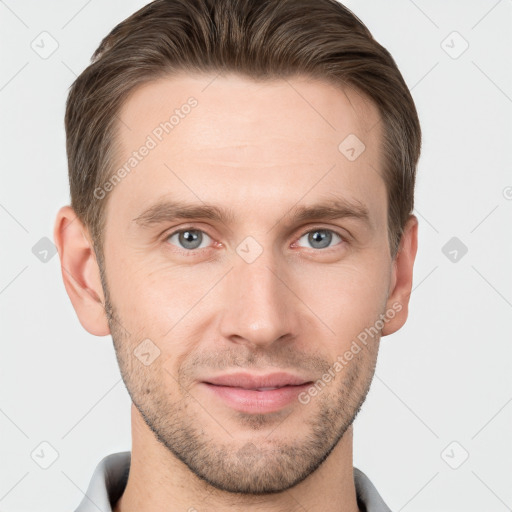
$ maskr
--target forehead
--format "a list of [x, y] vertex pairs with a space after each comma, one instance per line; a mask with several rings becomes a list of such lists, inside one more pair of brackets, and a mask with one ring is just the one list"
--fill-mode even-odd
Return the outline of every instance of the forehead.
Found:
[[[185, 151], [192, 146], [194, 151], [209, 150], [222, 155], [224, 147], [237, 148], [236, 142], [250, 144], [254, 139], [267, 140], [277, 137], [286, 140], [287, 133], [294, 136], [293, 144], [301, 134], [301, 143], [309, 141], [315, 147], [320, 143], [336, 149], [338, 144], [351, 130], [367, 141], [379, 132], [373, 129], [379, 122], [379, 114], [373, 102], [352, 87], [341, 88], [325, 82], [306, 77], [300, 77], [257, 82], [235, 74], [224, 76], [179, 74], [150, 82], [135, 89], [124, 103], [120, 111], [121, 124], [120, 129], [124, 145], [129, 149], [130, 143], [136, 144], [138, 135], [152, 133], [160, 124], [170, 120], [175, 112], [173, 137], [180, 140], [181, 149]], [[189, 109], [186, 104], [192, 98], [197, 101], [197, 106]], [[193, 122], [198, 118], [202, 119], [200, 124]], [[264, 133], [257, 130], [264, 126]], [[188, 117], [189, 122], [182, 122]]]
[[[134, 90], [120, 109], [117, 139], [117, 168], [125, 167], [128, 175], [114, 189], [109, 202], [122, 203], [134, 211], [169, 193], [179, 199], [194, 199], [214, 203], [218, 200], [229, 201], [235, 206], [242, 196], [245, 201], [258, 201], [263, 198], [287, 206], [287, 196], [294, 203], [307, 194], [311, 199], [316, 195], [335, 194], [373, 197], [376, 202], [382, 195], [384, 186], [379, 172], [381, 125], [377, 107], [364, 96], [352, 88], [343, 89], [324, 82], [304, 77], [257, 82], [237, 75], [218, 76], [181, 74], [147, 83]], [[346, 148], [363, 152], [355, 159], [347, 158]]]

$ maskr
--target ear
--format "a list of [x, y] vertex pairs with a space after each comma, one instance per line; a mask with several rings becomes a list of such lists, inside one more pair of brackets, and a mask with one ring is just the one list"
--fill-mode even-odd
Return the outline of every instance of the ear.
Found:
[[62, 276], [66, 290], [81, 324], [88, 332], [97, 336], [104, 336], [110, 334], [107, 317], [104, 306], [104, 297], [99, 268], [93, 246], [88, 231], [70, 206], [64, 206], [58, 211], [54, 228], [54, 240], [57, 247], [60, 259]]
[[386, 311], [393, 311], [395, 316], [387, 315], [389, 319], [385, 324], [382, 330], [382, 337], [398, 331], [405, 324], [408, 314], [408, 305], [412, 289], [413, 267], [417, 250], [417, 242], [418, 220], [414, 215], [410, 215], [403, 232], [401, 239], [399, 248], [393, 264], [390, 286], [390, 291], [386, 306]]

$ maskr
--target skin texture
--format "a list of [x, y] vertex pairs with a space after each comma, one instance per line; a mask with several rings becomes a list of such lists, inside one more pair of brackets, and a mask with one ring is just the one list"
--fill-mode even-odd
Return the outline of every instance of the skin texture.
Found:
[[[358, 510], [352, 471], [352, 423], [364, 400], [373, 376], [381, 337], [393, 333], [406, 322], [417, 243], [417, 219], [410, 215], [397, 257], [392, 259], [388, 243], [386, 186], [379, 172], [382, 162], [379, 146], [382, 128], [376, 106], [352, 89], [343, 90], [306, 77], [257, 83], [239, 76], [179, 75], [146, 84], [133, 92], [119, 112], [118, 163], [121, 167], [157, 127], [192, 96], [198, 104], [107, 194], [103, 273], [98, 266], [88, 232], [68, 205], [57, 214], [54, 237], [60, 254], [64, 284], [83, 327], [99, 337], [111, 333], [124, 382], [132, 399], [132, 463], [127, 488], [115, 508], [116, 512], [241, 509], [246, 510], [307, 511]], [[296, 400], [274, 413], [238, 412], [216, 397], [201, 383], [205, 378], [241, 370], [259, 375], [282, 370], [316, 383], [366, 330], [383, 315], [388, 319], [362, 347], [306, 405]], [[235, 216], [223, 222], [207, 218], [167, 220], [145, 227], [133, 220], [160, 199], [229, 207]], [[292, 215], [296, 207], [318, 204], [341, 198], [367, 207], [368, 222], [352, 217], [294, 222]], [[351, 133], [365, 143], [365, 151], [352, 162], [337, 147]], [[151, 339], [150, 352], [159, 356], [146, 366], [135, 355], [141, 341]], [[187, 228], [203, 239], [199, 248], [191, 251], [176, 231]], [[250, 264], [237, 251], [241, 244], [252, 255], [261, 252]], [[324, 246], [312, 236], [318, 231], [326, 237]]]

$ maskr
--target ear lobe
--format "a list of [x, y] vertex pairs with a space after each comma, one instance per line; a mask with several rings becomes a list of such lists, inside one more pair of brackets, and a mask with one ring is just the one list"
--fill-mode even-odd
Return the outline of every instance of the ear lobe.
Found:
[[110, 330], [104, 306], [104, 297], [99, 268], [93, 246], [88, 236], [88, 230], [78, 218], [71, 206], [64, 206], [58, 211], [54, 228], [54, 240], [58, 250], [61, 264], [61, 272], [66, 290], [81, 324], [88, 332], [97, 336], [104, 336], [110, 334]]
[[417, 251], [417, 243], [418, 221], [414, 215], [410, 215], [404, 229], [400, 243], [400, 246], [394, 261], [390, 288], [390, 293], [388, 298], [386, 308], [388, 319], [382, 330], [382, 337], [398, 331], [405, 324], [408, 314], [408, 305], [412, 289], [413, 267]]

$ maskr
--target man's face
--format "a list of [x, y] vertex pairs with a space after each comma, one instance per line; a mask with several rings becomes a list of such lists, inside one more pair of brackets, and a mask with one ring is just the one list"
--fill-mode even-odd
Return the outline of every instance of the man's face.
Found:
[[[106, 309], [113, 315], [109, 322], [122, 375], [133, 402], [156, 437], [200, 478], [225, 491], [260, 494], [286, 489], [304, 479], [319, 466], [351, 424], [370, 386], [378, 350], [379, 336], [370, 336], [349, 362], [344, 356], [364, 329], [369, 328], [387, 311], [392, 265], [388, 242], [386, 185], [381, 177], [382, 160], [379, 148], [381, 129], [377, 109], [352, 90], [343, 91], [326, 84], [304, 79], [256, 83], [239, 77], [183, 76], [155, 81], [136, 90], [120, 110], [118, 169], [145, 143], [150, 150], [109, 193], [104, 238]], [[245, 382], [244, 389], [210, 384], [217, 378], [242, 373], [257, 377], [285, 371], [306, 385], [261, 392], [254, 388], [275, 386]], [[220, 220], [211, 216], [171, 218], [170, 208], [147, 214], [155, 204], [166, 202], [222, 209], [233, 214]], [[345, 204], [345, 216], [295, 217], [304, 208], [329, 204]], [[352, 133], [366, 145], [355, 161], [349, 147], [340, 152], [339, 144]], [[157, 128], [177, 110], [179, 121], [168, 133]], [[193, 108], [182, 108], [191, 96], [198, 101]], [[308, 391], [317, 380], [324, 381], [315, 394]]]

